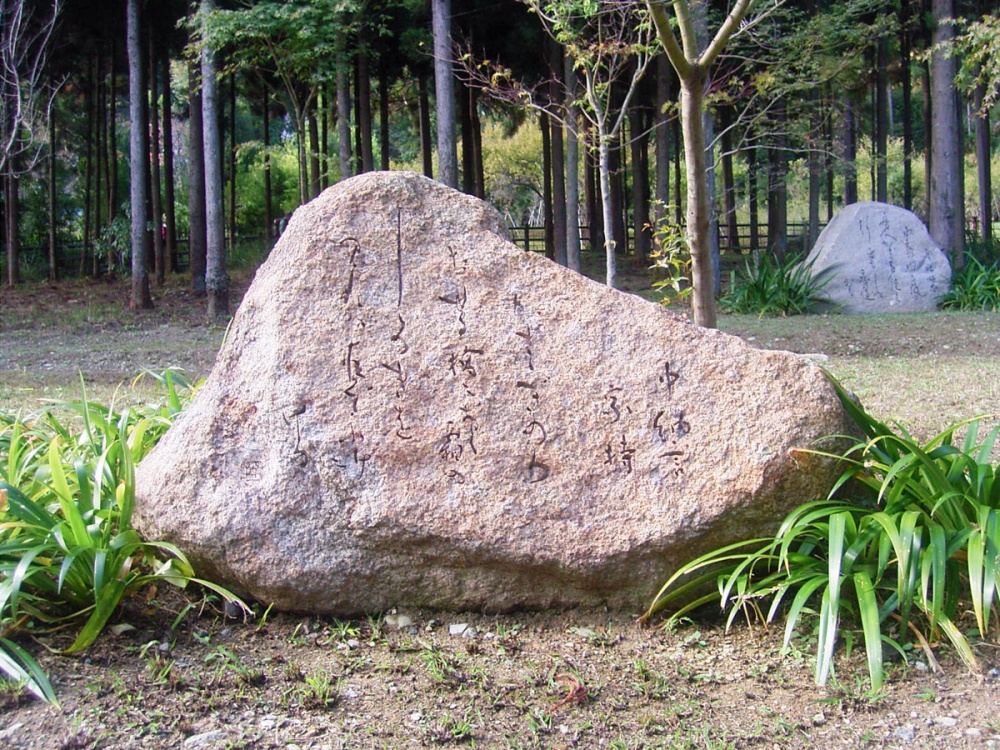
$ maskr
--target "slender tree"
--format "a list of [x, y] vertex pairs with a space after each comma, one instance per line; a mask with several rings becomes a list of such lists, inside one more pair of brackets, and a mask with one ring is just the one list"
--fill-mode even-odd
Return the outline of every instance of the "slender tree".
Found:
[[[225, 232], [223, 202], [223, 179], [221, 165], [221, 154], [222, 142], [219, 125], [219, 93], [216, 70], [215, 51], [209, 42], [201, 46], [202, 118], [204, 149], [205, 199], [206, 209], [206, 290], [208, 298], [207, 313], [210, 319], [219, 320], [229, 315], [228, 276], [226, 266]], [[202, 13], [207, 17], [215, 8], [215, 0], [201, 0]]]
[[964, 264], [964, 195], [961, 139], [955, 82], [958, 70], [956, 59], [949, 48], [954, 32], [954, 0], [933, 0], [932, 6], [934, 19], [933, 40], [934, 49], [931, 59], [931, 100], [932, 122], [931, 145], [931, 191], [929, 195], [929, 229], [933, 239], [951, 256], [954, 269], [960, 269]]
[[[695, 28], [695, 15], [707, 11], [707, 4], [701, 0], [647, 0], [660, 42], [679, 78], [681, 91], [681, 118], [686, 158], [688, 207], [686, 222], [692, 260], [692, 305], [695, 323], [707, 327], [716, 327], [717, 321], [709, 231], [711, 220], [711, 211], [707, 186], [705, 153], [707, 146], [704, 128], [704, 108], [710, 69], [755, 4], [755, 0], [738, 0], [730, 5], [728, 14], [711, 40], [700, 40]], [[667, 9], [672, 9], [677, 26], [676, 33]]]
[[189, 67], [189, 181], [189, 255], [192, 293], [196, 296], [204, 296], [206, 292], [206, 270], [207, 258], [205, 168], [202, 92], [199, 72], [200, 66], [193, 63]]
[[451, 0], [431, 0], [434, 61], [434, 68], [437, 126], [437, 140], [439, 181], [450, 187], [458, 189], [458, 172], [455, 127], [455, 81], [452, 60], [451, 15]]

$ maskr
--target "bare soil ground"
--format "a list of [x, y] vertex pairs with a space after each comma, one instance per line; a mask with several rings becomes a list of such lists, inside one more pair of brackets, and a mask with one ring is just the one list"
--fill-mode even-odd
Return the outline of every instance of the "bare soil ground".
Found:
[[[230, 619], [216, 603], [164, 589], [128, 601], [99, 641], [81, 657], [67, 657], [27, 643], [53, 677], [62, 708], [50, 708], [11, 689], [0, 690], [0, 748], [375, 748], [461, 746], [489, 748], [1000, 747], [1000, 643], [995, 635], [977, 647], [984, 671], [971, 675], [945, 644], [931, 644], [942, 671], [920, 650], [889, 667], [889, 685], [877, 696], [868, 692], [862, 652], [843, 652], [834, 681], [823, 688], [813, 686], [811, 653], [816, 634], [801, 632], [790, 654], [781, 656], [781, 626], [739, 623], [727, 634], [712, 612], [673, 631], [636, 625], [636, 613], [581, 610], [498, 616], [430, 611], [387, 612], [352, 621], [270, 612], [260, 607], [254, 620]], [[91, 395], [103, 401], [142, 369], [180, 365], [195, 377], [206, 375], [226, 330], [204, 324], [204, 307], [175, 279], [156, 292], [155, 311], [129, 312], [125, 283], [78, 281], [0, 290], [0, 410], [29, 410], [46, 398], [77, 398], [81, 374]], [[815, 354], [879, 416], [898, 419], [917, 435], [929, 435], [953, 420], [996, 410], [1000, 383], [1000, 317], [986, 314], [936, 314], [920, 316], [811, 317], [792, 319], [724, 317], [720, 326], [761, 346]], [[69, 643], [70, 635], [56, 633], [43, 644], [54, 650]], [[153, 391], [124, 389], [118, 398], [153, 399]], [[238, 277], [233, 305], [250, 279]], [[636, 273], [625, 282], [640, 290], [644, 279]]]

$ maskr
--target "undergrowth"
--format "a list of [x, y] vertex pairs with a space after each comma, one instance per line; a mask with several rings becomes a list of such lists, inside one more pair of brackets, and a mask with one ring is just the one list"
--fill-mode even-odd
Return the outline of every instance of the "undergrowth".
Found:
[[36, 638], [72, 626], [76, 637], [63, 653], [75, 653], [88, 647], [101, 632], [123, 598], [156, 580], [184, 586], [193, 580], [236, 602], [230, 592], [197, 578], [182, 552], [171, 544], [142, 540], [132, 526], [135, 491], [135, 465], [147, 454], [181, 411], [193, 388], [177, 371], [155, 376], [166, 392], [166, 404], [117, 410], [88, 401], [85, 391], [80, 401], [51, 404], [29, 418], [0, 413], [0, 670], [42, 699], [57, 703], [52, 685], [31, 655], [17, 641], [24, 637]]
[[[823, 686], [832, 674], [836, 644], [852, 644], [857, 626], [864, 643], [872, 688], [877, 691], [884, 682], [883, 647], [905, 654], [908, 649], [922, 648], [933, 666], [935, 662], [929, 644], [945, 637], [970, 669], [979, 669], [973, 641], [988, 638], [1000, 572], [1000, 484], [997, 467], [989, 462], [1000, 431], [997, 426], [979, 443], [978, 419], [952, 425], [922, 446], [903, 430], [896, 431], [869, 415], [837, 384], [841, 401], [864, 435], [840, 458], [847, 467], [827, 499], [808, 502], [791, 511], [774, 536], [728, 545], [700, 557], [681, 568], [662, 587], [643, 619], [671, 605], [680, 605], [667, 621], [673, 623], [703, 605], [719, 601], [731, 624], [741, 613], [771, 622], [783, 618], [785, 650], [800, 627], [810, 620], [817, 628], [815, 682]], [[967, 635], [958, 621], [964, 604], [971, 604], [975, 622], [974, 635]], [[841, 499], [850, 484], [868, 489], [870, 499], [861, 503]], [[954, 445], [957, 431], [967, 433], [960, 447]]]

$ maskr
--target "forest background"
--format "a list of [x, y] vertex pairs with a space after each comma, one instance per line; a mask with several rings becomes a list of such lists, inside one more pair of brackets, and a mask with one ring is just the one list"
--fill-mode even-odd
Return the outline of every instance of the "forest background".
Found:
[[[150, 307], [149, 275], [159, 285], [167, 273], [188, 272], [194, 294], [210, 294], [209, 314], [227, 315], [226, 267], [248, 251], [258, 259], [269, 249], [287, 214], [334, 182], [372, 169], [413, 169], [491, 201], [506, 217], [516, 242], [578, 269], [580, 248], [648, 265], [662, 238], [681, 235], [689, 188], [678, 98], [680, 80], [653, 35], [647, 5], [628, 0], [536, 2], [465, 0], [313, 0], [243, 2], [2, 0], [5, 74], [0, 92], [3, 146], [3, 277], [10, 287], [26, 279], [132, 274], [132, 306]], [[846, 204], [870, 198], [914, 209], [960, 269], [967, 251], [989, 262], [993, 251], [995, 140], [990, 118], [995, 91], [996, 4], [982, 0], [790, 0], [786, 2], [681, 2], [703, 44], [733, 9], [747, 16], [704, 82], [707, 174], [711, 200], [710, 244], [718, 293], [720, 253], [764, 253], [779, 259], [809, 249], [824, 223]], [[602, 106], [621, 121], [609, 138], [608, 193], [602, 197], [596, 124]]]

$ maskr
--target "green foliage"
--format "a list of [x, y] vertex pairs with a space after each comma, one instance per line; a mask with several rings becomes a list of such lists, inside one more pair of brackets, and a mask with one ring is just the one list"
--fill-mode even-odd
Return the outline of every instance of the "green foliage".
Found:
[[996, 102], [1000, 91], [1000, 58], [994, 53], [1000, 43], [1000, 17], [986, 14], [979, 20], [965, 26], [963, 33], [954, 39], [954, 52], [960, 62], [960, 73], [958, 82], [969, 92], [981, 85], [984, 89], [983, 108], [988, 111]]
[[[117, 411], [86, 400], [49, 406], [31, 420], [0, 413], [0, 631], [4, 636], [80, 622], [75, 641], [63, 652], [72, 654], [88, 647], [101, 632], [122, 599], [153, 580], [166, 581], [181, 586], [197, 579], [183, 554], [171, 544], [143, 541], [132, 527], [135, 464], [149, 452], [183, 407], [192, 388], [178, 373], [170, 371], [155, 377], [165, 386], [166, 405]], [[0, 669], [46, 700], [56, 702], [52, 687], [30, 655], [6, 637], [0, 640]], [[197, 581], [229, 599], [234, 596], [214, 584]], [[59, 417], [68, 410], [69, 419]]]
[[1000, 307], [1000, 266], [995, 262], [982, 261], [971, 255], [966, 255], [964, 267], [953, 274], [951, 290], [937, 300], [942, 308], [967, 311], [978, 310], [997, 311]]
[[823, 300], [822, 291], [832, 278], [832, 268], [816, 274], [798, 256], [790, 255], [782, 262], [769, 254], [762, 254], [756, 262], [746, 261], [744, 274], [732, 273], [729, 292], [720, 299], [720, 306], [727, 312], [790, 315], [807, 313]]
[[684, 227], [669, 218], [673, 210], [673, 206], [663, 206], [661, 211], [662, 217], [657, 221], [652, 233], [656, 248], [651, 254], [652, 268], [656, 279], [653, 283], [653, 288], [664, 293], [662, 301], [666, 306], [683, 300], [691, 294], [691, 255]]
[[[681, 568], [664, 584], [645, 617], [675, 602], [688, 602], [670, 616], [673, 623], [700, 605], [719, 600], [731, 623], [742, 612], [772, 621], [784, 616], [786, 650], [797, 628], [809, 618], [817, 623], [816, 683], [825, 684], [832, 672], [835, 644], [854, 640], [851, 626], [861, 625], [872, 689], [883, 685], [883, 645], [904, 653], [912, 631], [921, 645], [945, 635], [971, 669], [978, 665], [971, 644], [956, 620], [960, 603], [971, 602], [979, 637], [986, 638], [1000, 575], [1000, 484], [997, 467], [989, 463], [1000, 429], [995, 427], [979, 445], [977, 419], [953, 425], [924, 445], [872, 418], [837, 384], [840, 399], [865, 436], [840, 458], [848, 465], [827, 500], [809, 501], [789, 513], [774, 537], [731, 544], [702, 556]], [[838, 498], [852, 483], [870, 491], [869, 501], [861, 504]], [[952, 445], [957, 431], [967, 430], [961, 449]], [[704, 594], [705, 585], [716, 582], [716, 592]]]

